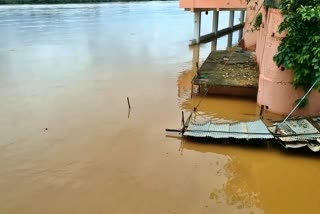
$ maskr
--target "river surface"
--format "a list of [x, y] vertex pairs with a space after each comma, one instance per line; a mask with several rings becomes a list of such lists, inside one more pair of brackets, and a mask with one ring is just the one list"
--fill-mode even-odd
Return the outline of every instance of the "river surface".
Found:
[[[0, 213], [7, 214], [47, 214], [160, 213], [200, 214], [205, 213], [320, 213], [320, 171], [319, 156], [307, 152], [289, 152], [277, 146], [244, 145], [215, 143], [209, 144], [172, 137], [165, 132], [165, 128], [180, 128], [181, 110], [189, 112], [200, 101], [197, 97], [190, 99], [190, 82], [195, 72], [195, 62], [204, 60], [212, 48], [210, 43], [198, 47], [189, 48], [188, 43], [193, 34], [193, 18], [191, 13], [178, 8], [178, 2], [111, 3], [107, 4], [0, 6], [0, 137]], [[205, 99], [199, 107], [199, 116], [224, 120], [250, 120], [258, 118], [259, 109], [254, 100], [244, 100], [233, 98], [211, 97]], [[212, 14], [203, 15], [203, 34], [211, 31]], [[228, 24], [228, 14], [221, 11], [220, 29]], [[218, 49], [225, 49], [227, 37], [218, 40]], [[127, 98], [129, 96], [132, 108], [128, 113]], [[237, 36], [236, 32], [233, 38], [236, 44]]]

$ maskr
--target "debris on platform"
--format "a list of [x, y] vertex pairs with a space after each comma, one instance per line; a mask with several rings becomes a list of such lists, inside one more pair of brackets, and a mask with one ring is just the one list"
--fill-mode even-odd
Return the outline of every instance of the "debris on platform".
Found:
[[256, 96], [258, 87], [258, 83], [259, 73], [256, 61], [255, 55], [251, 52], [239, 50], [225, 50], [221, 51], [212, 51], [208, 57], [201, 66], [198, 71], [192, 82], [193, 85], [200, 87], [200, 92], [207, 91], [208, 89], [208, 94], [238, 95], [247, 96]]

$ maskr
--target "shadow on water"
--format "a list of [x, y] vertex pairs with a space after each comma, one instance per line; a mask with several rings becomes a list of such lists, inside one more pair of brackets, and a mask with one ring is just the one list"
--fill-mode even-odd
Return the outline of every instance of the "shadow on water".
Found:
[[[187, 137], [187, 138], [179, 136], [166, 135], [167, 138], [172, 138], [176, 139], [180, 141], [180, 150], [182, 153], [184, 149], [204, 153], [217, 153], [225, 155], [231, 155], [233, 150], [237, 151], [238, 149], [245, 150], [248, 152], [261, 152], [266, 154], [271, 153], [277, 154], [282, 156], [307, 158], [314, 159], [320, 159], [320, 154], [312, 151], [306, 147], [304, 147], [297, 149], [284, 148], [281, 144], [274, 140], [258, 140], [254, 139], [249, 141], [230, 138], [231, 139], [223, 139], [201, 138]], [[223, 152], [227, 151], [227, 153]]]
[[202, 139], [196, 138], [189, 138], [185, 139], [181, 139], [182, 148], [185, 149], [192, 150], [205, 153], [210, 152], [216, 153], [216, 151], [207, 148], [212, 147], [222, 149], [227, 149], [234, 148], [235, 150], [240, 149], [244, 149], [250, 152], [276, 153], [280, 155], [287, 156], [299, 157], [316, 159], [320, 158], [319, 153], [312, 152], [311, 150], [306, 147], [301, 148], [297, 149], [286, 149], [280, 144], [276, 141], [270, 140], [254, 140], [246, 141], [248, 140], [231, 139], [217, 140], [206, 138]]

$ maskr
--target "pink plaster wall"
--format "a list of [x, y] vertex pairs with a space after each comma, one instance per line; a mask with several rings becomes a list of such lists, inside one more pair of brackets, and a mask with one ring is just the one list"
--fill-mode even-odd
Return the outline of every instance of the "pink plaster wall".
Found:
[[198, 9], [243, 9], [245, 10], [246, 8], [246, 1], [244, 0], [179, 0], [180, 9], [181, 8], [183, 8], [193, 10], [191, 11]]
[[[280, 10], [276, 9], [269, 9], [267, 12], [263, 7], [261, 11], [263, 15], [263, 23], [260, 29], [257, 33], [257, 38], [256, 53], [257, 59], [260, 69], [259, 86], [257, 99], [258, 105], [267, 105], [272, 113], [287, 114], [293, 109], [295, 101], [303, 96], [304, 92], [303, 90], [295, 90], [292, 85], [293, 73], [287, 70], [282, 71], [281, 69], [277, 67], [273, 60], [273, 57], [276, 53], [281, 40], [285, 36], [285, 32], [281, 34], [278, 33], [278, 27], [282, 20], [282, 16]], [[320, 112], [320, 92], [312, 91], [308, 98], [310, 103], [302, 110], [296, 111], [295, 115], [301, 115], [305, 116], [312, 115], [318, 115]]]
[[250, 1], [247, 6], [246, 13], [246, 18], [245, 22], [243, 38], [244, 42], [245, 49], [253, 51], [256, 49], [257, 39], [257, 31], [253, 31], [251, 30], [256, 16], [262, 7], [260, 6], [263, 4], [264, 0], [257, 0], [257, 4], [256, 1]]

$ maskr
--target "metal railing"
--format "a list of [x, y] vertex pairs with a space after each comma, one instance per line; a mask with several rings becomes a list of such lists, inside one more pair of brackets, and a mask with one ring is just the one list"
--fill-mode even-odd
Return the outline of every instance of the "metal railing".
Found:
[[282, 122], [277, 125], [275, 130], [275, 134], [277, 134], [278, 131], [281, 126], [282, 125], [287, 121], [292, 114], [300, 105], [308, 95], [313, 89], [316, 85], [320, 79], [317, 79], [309, 89], [299, 101], [292, 110], [286, 117]]

